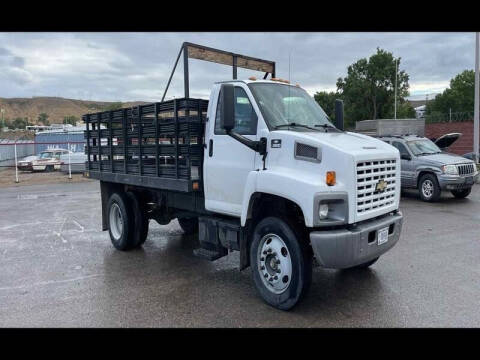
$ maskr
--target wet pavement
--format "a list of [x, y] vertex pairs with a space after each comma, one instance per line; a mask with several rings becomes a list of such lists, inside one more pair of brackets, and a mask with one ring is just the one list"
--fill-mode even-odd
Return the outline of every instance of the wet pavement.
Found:
[[108, 233], [101, 231], [101, 207], [98, 181], [73, 184], [39, 185], [0, 189], [0, 327], [419, 327], [468, 327], [480, 325], [480, 186], [476, 185], [469, 199], [458, 200], [446, 193], [437, 204], [422, 203], [414, 191], [405, 193], [400, 204], [405, 216], [402, 236], [396, 246], [367, 271], [340, 271], [315, 268], [311, 290], [303, 302], [287, 313], [267, 306], [256, 293], [249, 269], [238, 272], [238, 253], [234, 252], [214, 262], [198, 259], [191, 254], [197, 240], [183, 234], [176, 221], [167, 226], [161, 226], [152, 221], [147, 241], [142, 249], [126, 252], [116, 251], [110, 243]]

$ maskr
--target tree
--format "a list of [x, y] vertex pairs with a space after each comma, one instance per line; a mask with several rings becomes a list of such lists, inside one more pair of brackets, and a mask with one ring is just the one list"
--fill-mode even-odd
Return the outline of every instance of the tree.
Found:
[[76, 126], [77, 123], [79, 119], [75, 116], [71, 115], [69, 116], [65, 116], [63, 122], [63, 124], [70, 124], [74, 126]]
[[14, 129], [23, 129], [28, 125], [27, 118], [16, 117], [10, 124], [9, 128]]
[[322, 91], [314, 93], [314, 97], [315, 101], [319, 104], [332, 121], [336, 120], [335, 119], [335, 100], [341, 98], [339, 94], [336, 92], [331, 92]]
[[472, 112], [474, 108], [474, 94], [475, 74], [474, 70], [464, 70], [463, 72], [457, 75], [452, 79], [450, 81], [450, 87], [444, 90], [443, 93], [437, 95], [434, 100], [427, 103], [426, 110], [426, 115], [447, 114], [451, 111], [454, 112]]
[[105, 107], [105, 111], [110, 111], [117, 110], [122, 108], [122, 102], [113, 102]]
[[[394, 116], [396, 60], [401, 64], [401, 57], [395, 59], [391, 53], [377, 47], [377, 52], [368, 59], [364, 58], [359, 60], [348, 67], [346, 77], [337, 79], [337, 91], [345, 101], [345, 116], [347, 124], [352, 125], [357, 121], [370, 119], [393, 118]], [[409, 75], [403, 70], [398, 72], [397, 77], [397, 118], [402, 117], [406, 114], [412, 114], [411, 106], [405, 101], [405, 97], [409, 95]]]
[[45, 113], [40, 113], [38, 116], [38, 122], [41, 123], [46, 126], [50, 125], [49, 121], [48, 120], [49, 115]]

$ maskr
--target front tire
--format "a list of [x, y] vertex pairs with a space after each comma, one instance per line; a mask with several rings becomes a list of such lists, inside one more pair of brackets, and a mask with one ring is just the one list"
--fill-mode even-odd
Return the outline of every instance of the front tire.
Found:
[[457, 198], [464, 198], [468, 196], [471, 192], [471, 188], [466, 188], [468, 189], [456, 190], [452, 190], [451, 193]]
[[421, 177], [419, 184], [419, 188], [420, 196], [423, 201], [430, 202], [435, 202], [439, 200], [441, 193], [441, 189], [438, 183], [436, 176], [432, 174], [426, 174]]
[[264, 301], [273, 307], [283, 310], [289, 310], [299, 302], [308, 291], [311, 283], [312, 273], [312, 251], [303, 241], [302, 236], [285, 220], [275, 217], [267, 217], [258, 223], [254, 230], [252, 243], [250, 247], [250, 263], [252, 267], [252, 276], [257, 290]]

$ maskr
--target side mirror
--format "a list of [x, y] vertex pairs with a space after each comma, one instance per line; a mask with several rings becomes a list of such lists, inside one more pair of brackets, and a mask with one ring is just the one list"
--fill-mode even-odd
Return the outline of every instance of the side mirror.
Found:
[[335, 99], [335, 126], [340, 130], [344, 130], [344, 108], [343, 101], [339, 99]]
[[401, 154], [401, 159], [404, 160], [410, 160], [412, 159], [410, 155], [408, 154]]
[[221, 112], [222, 116], [222, 127], [227, 133], [231, 131], [235, 126], [234, 111], [234, 84], [222, 84], [220, 93], [222, 104]]

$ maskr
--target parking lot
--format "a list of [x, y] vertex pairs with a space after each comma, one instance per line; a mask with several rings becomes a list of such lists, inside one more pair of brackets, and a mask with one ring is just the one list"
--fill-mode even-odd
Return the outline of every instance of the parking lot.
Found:
[[283, 312], [267, 306], [256, 294], [249, 269], [238, 272], [238, 253], [233, 253], [215, 262], [210, 262], [194, 257], [191, 250], [197, 246], [194, 238], [184, 236], [176, 221], [167, 226], [160, 226], [152, 221], [148, 239], [142, 249], [129, 252], [117, 252], [110, 243], [108, 233], [101, 231], [101, 207], [98, 181], [0, 188], [0, 327], [11, 327], [287, 327], [461, 327], [480, 326], [480, 282], [480, 186], [476, 185], [468, 199], [459, 200], [446, 193], [439, 203], [431, 204], [421, 202], [415, 192], [406, 193], [400, 202], [405, 218], [402, 236], [397, 245], [367, 271], [340, 271], [315, 268], [311, 290], [306, 299], [291, 311]]

